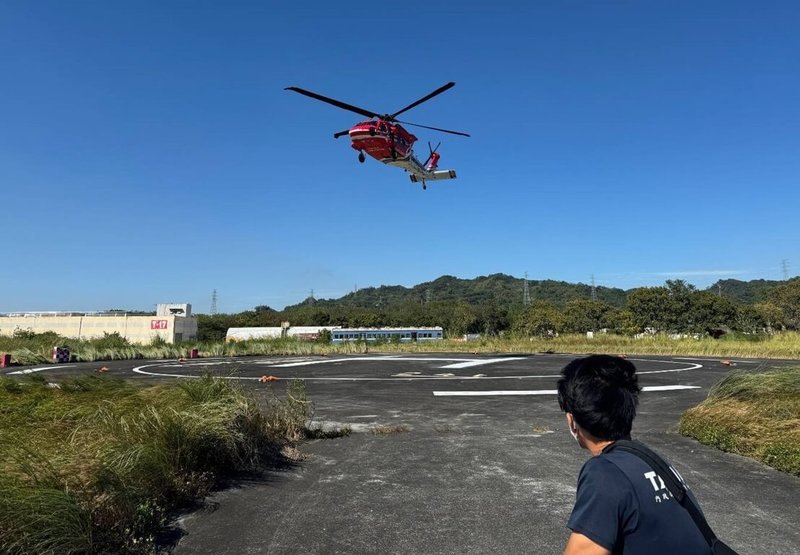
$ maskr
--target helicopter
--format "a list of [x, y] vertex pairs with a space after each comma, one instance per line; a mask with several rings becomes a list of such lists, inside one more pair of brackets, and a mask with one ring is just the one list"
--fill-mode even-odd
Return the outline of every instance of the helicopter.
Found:
[[428, 143], [429, 155], [423, 163], [414, 154], [412, 147], [418, 138], [403, 128], [401, 124], [433, 130], [467, 137], [471, 136], [466, 133], [400, 121], [395, 117], [407, 111], [455, 86], [455, 82], [449, 82], [393, 114], [380, 114], [352, 105], [297, 87], [287, 87], [283, 90], [289, 90], [352, 112], [365, 116], [371, 119], [357, 123], [350, 129], [334, 133], [334, 139], [349, 134], [352, 148], [358, 151], [358, 159], [362, 164], [368, 155], [385, 164], [401, 168], [410, 174], [410, 178], [413, 183], [421, 182], [423, 189], [426, 189], [426, 180], [456, 179], [456, 170], [438, 170], [438, 163], [441, 156], [437, 151], [441, 143], [434, 148]]

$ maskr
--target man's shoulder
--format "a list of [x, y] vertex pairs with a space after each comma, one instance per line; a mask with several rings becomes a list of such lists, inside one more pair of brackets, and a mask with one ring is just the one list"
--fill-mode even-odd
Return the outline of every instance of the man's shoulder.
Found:
[[627, 473], [633, 470], [637, 471], [643, 468], [649, 468], [649, 465], [637, 455], [626, 450], [620, 449], [611, 449], [601, 453], [595, 458], [603, 460], [607, 464], [611, 464], [617, 467], [622, 471]]
[[603, 484], [614, 483], [616, 488], [621, 488], [620, 495], [624, 491], [632, 492], [642, 487], [642, 477], [652, 470], [649, 465], [632, 453], [620, 450], [612, 450], [592, 457], [585, 462], [579, 474], [578, 482], [603, 487]]
[[613, 472], [622, 470], [621, 465], [626, 467], [631, 464], [635, 464], [637, 461], [641, 462], [640, 458], [630, 452], [619, 450], [612, 450], [608, 452], [602, 452], [595, 456], [590, 457], [584, 464], [582, 470], [594, 472]]
[[[657, 471], [658, 466], [652, 466], [638, 454], [622, 448], [606, 448], [599, 457], [603, 458], [607, 461], [616, 465], [622, 471], [630, 476], [634, 475], [638, 475], [643, 472]], [[649, 453], [654, 460], [663, 462], [665, 466], [670, 468], [675, 475], [682, 481], [680, 475], [670, 461], [659, 453], [653, 450], [643, 443], [638, 441], [627, 442], [631, 448], [641, 447], [645, 453]]]
[[618, 483], [631, 472], [630, 465], [636, 463], [624, 457], [618, 458], [612, 453], [602, 453], [598, 455], [590, 457], [584, 464], [579, 475], [579, 482], [589, 480], [596, 482], [601, 482], [606, 481]]

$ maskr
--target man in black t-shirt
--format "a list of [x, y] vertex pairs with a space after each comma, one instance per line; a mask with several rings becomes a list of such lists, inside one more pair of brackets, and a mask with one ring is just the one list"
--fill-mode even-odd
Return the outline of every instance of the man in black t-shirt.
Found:
[[603, 452], [617, 440], [630, 439], [630, 433], [638, 402], [639, 389], [635, 366], [625, 359], [604, 355], [595, 355], [572, 361], [562, 371], [558, 384], [558, 398], [561, 409], [565, 411], [569, 430], [580, 446], [590, 451], [593, 457], [585, 463], [579, 475], [575, 505], [567, 526], [572, 530], [564, 555], [648, 554], [652, 555], [669, 554], [706, 555], [711, 552], [709, 545], [687, 511], [671, 495], [660, 476], [646, 463], [634, 454], [620, 450]]

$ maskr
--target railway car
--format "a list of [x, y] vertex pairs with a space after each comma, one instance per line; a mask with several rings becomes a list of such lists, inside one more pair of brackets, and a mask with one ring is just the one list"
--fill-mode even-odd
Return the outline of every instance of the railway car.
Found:
[[414, 328], [342, 328], [331, 330], [331, 338], [332, 342], [337, 343], [348, 341], [365, 341], [369, 342], [382, 341], [391, 341], [410, 342], [439, 340], [443, 339], [443, 328], [439, 327], [418, 327]]

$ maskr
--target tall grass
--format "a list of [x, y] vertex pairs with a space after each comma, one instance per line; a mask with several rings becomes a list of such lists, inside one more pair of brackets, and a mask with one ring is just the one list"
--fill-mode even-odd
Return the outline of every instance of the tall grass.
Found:
[[690, 337], [677, 339], [661, 334], [639, 338], [610, 334], [596, 334], [592, 340], [582, 335], [561, 335], [557, 337], [507, 338], [486, 337], [475, 341], [464, 342], [460, 341], [424, 342], [413, 344], [387, 344], [380, 349], [390, 351], [411, 349], [421, 351], [443, 351], [483, 353], [492, 352], [544, 352], [637, 354], [727, 357], [780, 358], [800, 358], [800, 335], [796, 331], [766, 336], [734, 336], [717, 340], [707, 337], [696, 339]]
[[792, 367], [757, 374], [733, 373], [727, 376], [709, 392], [708, 400], [682, 414], [680, 432], [706, 444], [715, 446], [723, 450], [755, 458], [779, 470], [800, 476], [800, 367]]
[[610, 334], [597, 334], [592, 340], [583, 335], [563, 335], [547, 338], [484, 337], [474, 341], [447, 340], [404, 343], [391, 342], [369, 343], [361, 341], [332, 344], [291, 339], [258, 340], [224, 343], [206, 343], [192, 344], [205, 356], [292, 355], [296, 356], [317, 355], [340, 355], [379, 352], [453, 352], [476, 353], [519, 353], [542, 352], [594, 353], [601, 352], [612, 353], [727, 357], [778, 358], [792, 359], [800, 357], [800, 332], [785, 332], [771, 335], [731, 335], [716, 340], [710, 337], [674, 339], [662, 334], [639, 338]]
[[447, 340], [406, 343], [389, 342], [377, 343], [358, 342], [330, 343], [298, 340], [293, 338], [256, 340], [233, 342], [185, 342], [178, 344], [168, 344], [162, 340], [146, 345], [133, 345], [121, 338], [101, 338], [89, 341], [61, 338], [54, 334], [40, 334], [22, 338], [0, 337], [0, 351], [11, 353], [13, 363], [23, 365], [47, 363], [52, 361], [52, 346], [67, 345], [76, 361], [92, 361], [126, 359], [176, 359], [188, 356], [189, 351], [196, 348], [202, 357], [246, 356], [263, 355], [286, 356], [339, 355], [380, 352], [453, 352], [476, 353], [519, 353], [542, 352], [651, 354], [649, 355], [773, 358], [793, 359], [800, 358], [800, 332], [784, 332], [770, 335], [732, 335], [717, 339], [707, 337], [674, 339], [662, 334], [637, 338], [621, 335], [597, 334], [592, 340], [583, 335], [562, 335], [555, 337], [486, 337], [472, 341]]
[[269, 465], [286, 464], [281, 452], [303, 436], [313, 411], [302, 381], [291, 382], [283, 399], [270, 387], [258, 398], [245, 392], [237, 383], [208, 376], [174, 384], [145, 388], [102, 376], [87, 376], [61, 382], [59, 389], [50, 387], [39, 377], [20, 380], [0, 379], [0, 552], [14, 554], [112, 552], [117, 553], [152, 553], [155, 535], [170, 511], [207, 494], [221, 479], [236, 473], [257, 471]]
[[70, 554], [89, 553], [93, 551], [90, 514], [81, 506], [78, 498], [70, 492], [58, 487], [35, 486], [17, 482], [4, 476], [0, 478], [0, 547], [3, 553], [16, 554], [31, 553], [52, 554]]

